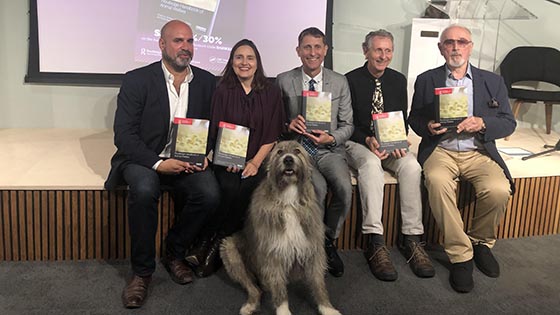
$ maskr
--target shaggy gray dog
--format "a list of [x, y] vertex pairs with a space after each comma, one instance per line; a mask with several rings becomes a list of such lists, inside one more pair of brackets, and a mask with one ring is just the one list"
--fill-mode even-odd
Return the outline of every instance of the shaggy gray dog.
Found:
[[243, 315], [252, 314], [259, 309], [261, 292], [258, 284], [271, 293], [272, 301], [278, 315], [290, 314], [288, 303], [287, 285], [290, 280], [301, 278], [307, 283], [322, 315], [341, 315], [331, 305], [325, 285], [326, 257], [324, 246], [324, 228], [321, 214], [311, 180], [312, 166], [307, 153], [300, 144], [294, 141], [285, 141], [277, 144], [270, 154], [267, 166], [268, 175], [254, 192], [248, 211], [247, 219], [243, 230], [225, 239], [222, 244], [220, 252], [226, 269], [231, 278], [241, 284], [248, 291], [248, 299], [239, 312]]

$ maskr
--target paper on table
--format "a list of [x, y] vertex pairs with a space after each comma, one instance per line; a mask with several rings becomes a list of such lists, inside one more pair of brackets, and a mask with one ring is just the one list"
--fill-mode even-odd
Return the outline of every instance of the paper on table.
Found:
[[498, 147], [498, 151], [511, 156], [527, 156], [533, 154], [533, 153], [529, 151], [519, 147]]

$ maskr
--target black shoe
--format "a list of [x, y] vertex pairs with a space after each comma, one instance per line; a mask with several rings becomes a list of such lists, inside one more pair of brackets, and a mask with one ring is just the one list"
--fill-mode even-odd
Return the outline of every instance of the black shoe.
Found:
[[185, 259], [191, 266], [195, 267], [200, 265], [207, 254], [209, 248], [212, 243], [214, 236], [205, 235], [198, 239], [198, 240], [195, 244], [189, 251], [185, 258]]
[[325, 240], [325, 250], [327, 258], [327, 264], [329, 273], [336, 277], [341, 277], [344, 272], [344, 265], [342, 261], [337, 252], [336, 246], [333, 240], [328, 237]]
[[222, 239], [216, 235], [213, 239], [203, 260], [195, 270], [195, 274], [199, 277], [207, 277], [216, 272], [222, 265], [222, 261], [220, 257], [220, 247]]
[[481, 244], [473, 244], [474, 258], [475, 263], [478, 269], [482, 272], [489, 277], [496, 278], [500, 276], [500, 270], [499, 265], [488, 246]]
[[415, 275], [422, 278], [429, 278], [435, 276], [435, 270], [430, 259], [428, 255], [423, 248], [425, 244], [424, 242], [409, 241], [405, 241], [405, 244], [399, 247]]
[[378, 279], [384, 281], [394, 281], [398, 278], [398, 274], [391, 260], [389, 251], [384, 244], [379, 244], [372, 243], [368, 247], [364, 254], [371, 272]]
[[450, 272], [450, 276], [449, 280], [452, 288], [456, 291], [460, 293], [467, 293], [471, 291], [474, 287], [474, 283], [472, 275], [473, 271], [473, 263], [472, 259], [465, 262], [458, 263], [452, 264]]

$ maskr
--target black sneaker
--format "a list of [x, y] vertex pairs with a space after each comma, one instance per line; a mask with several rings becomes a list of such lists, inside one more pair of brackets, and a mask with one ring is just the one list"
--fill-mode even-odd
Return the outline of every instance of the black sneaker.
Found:
[[391, 260], [389, 251], [384, 244], [370, 244], [364, 254], [371, 272], [374, 276], [380, 280], [385, 281], [394, 281], [398, 278], [398, 274]]
[[498, 263], [494, 257], [489, 247], [485, 245], [481, 244], [473, 244], [474, 258], [475, 263], [478, 269], [482, 272], [489, 277], [495, 278], [499, 277], [500, 273], [500, 269]]
[[337, 252], [336, 246], [333, 240], [327, 237], [325, 240], [325, 250], [327, 258], [328, 271], [332, 275], [336, 277], [341, 277], [344, 272], [344, 266], [342, 261]]
[[450, 272], [450, 276], [449, 280], [452, 288], [456, 291], [460, 293], [467, 293], [471, 291], [474, 287], [474, 283], [472, 275], [473, 271], [473, 263], [472, 259], [465, 262], [457, 263], [452, 264]]
[[407, 241], [405, 245], [400, 246], [401, 251], [407, 260], [407, 262], [415, 275], [421, 278], [429, 278], [435, 276], [435, 270], [430, 259], [428, 255], [424, 250], [425, 242]]

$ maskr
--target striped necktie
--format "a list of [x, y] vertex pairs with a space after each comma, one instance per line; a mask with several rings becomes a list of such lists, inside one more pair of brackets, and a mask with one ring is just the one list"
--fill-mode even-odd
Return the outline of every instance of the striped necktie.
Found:
[[308, 82], [309, 84], [309, 89], [307, 90], [311, 91], [315, 91], [315, 83], [318, 83], [313, 79], [312, 79]]
[[[301, 136], [301, 143], [305, 150], [312, 156], [316, 155], [318, 152], [318, 148], [312, 140], [307, 137], [303, 136]], [[308, 83], [309, 85], [308, 90], [311, 91], [315, 91], [315, 85], [316, 81], [312, 78]]]

